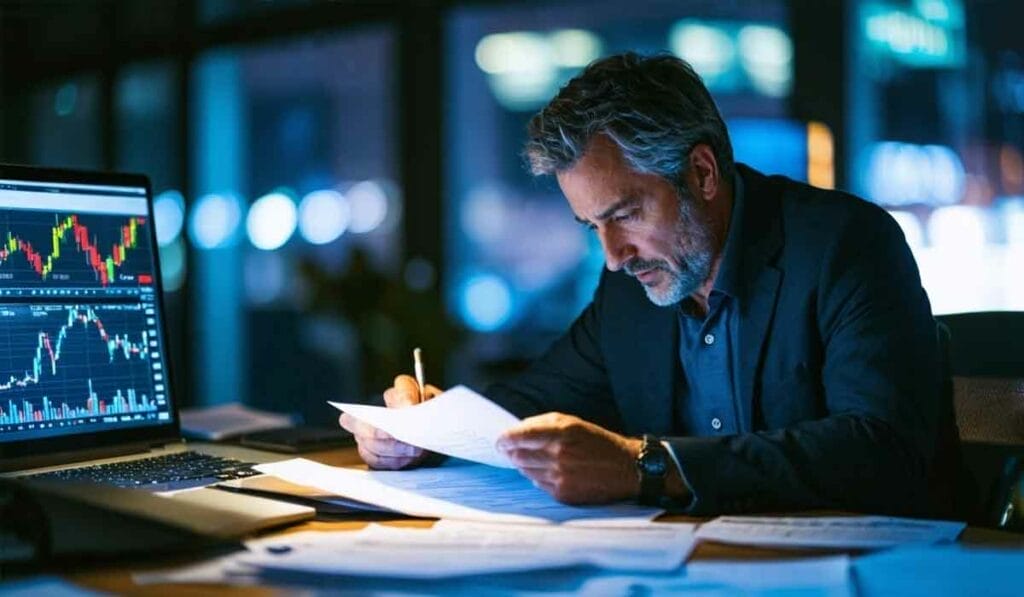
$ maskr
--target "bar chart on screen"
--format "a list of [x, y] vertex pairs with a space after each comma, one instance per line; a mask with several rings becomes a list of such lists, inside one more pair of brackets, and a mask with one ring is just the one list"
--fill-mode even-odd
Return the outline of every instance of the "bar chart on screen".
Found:
[[111, 426], [168, 418], [159, 340], [152, 307], [140, 302], [120, 304], [13, 304], [0, 306], [0, 324], [5, 328], [6, 340], [0, 344], [0, 434], [9, 439], [19, 433], [62, 432], [81, 425]]

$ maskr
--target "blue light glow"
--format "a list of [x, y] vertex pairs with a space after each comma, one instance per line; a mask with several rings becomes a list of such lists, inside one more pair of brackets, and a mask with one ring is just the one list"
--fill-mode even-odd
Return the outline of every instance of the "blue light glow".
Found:
[[749, 76], [751, 84], [758, 92], [771, 97], [784, 97], [789, 94], [792, 83], [793, 63], [792, 65], [793, 51], [792, 42], [787, 34], [777, 27], [758, 25], [748, 25], [741, 28], [737, 36], [737, 43], [742, 64]]
[[186, 264], [186, 252], [183, 238], [179, 235], [171, 242], [160, 246], [159, 251], [162, 284], [164, 292], [175, 292], [183, 286], [187, 269]]
[[237, 235], [241, 219], [242, 210], [241, 203], [236, 197], [216, 194], [209, 194], [200, 198], [191, 213], [189, 224], [189, 234], [194, 245], [202, 249], [212, 249], [230, 246], [237, 241]]
[[298, 210], [298, 225], [301, 236], [308, 242], [315, 245], [320, 245], [329, 243], [340, 237], [347, 229], [351, 220], [351, 210], [347, 199], [339, 192], [332, 190], [319, 190], [307, 194], [300, 203]]
[[173, 190], [168, 190], [159, 194], [154, 201], [154, 220], [158, 244], [163, 247], [176, 240], [182, 232], [185, 217], [184, 206], [184, 199], [179, 191]]
[[548, 33], [525, 31], [497, 33], [484, 36], [475, 47], [475, 60], [477, 65], [487, 76], [487, 81], [498, 102], [508, 110], [532, 110], [546, 103], [555, 92], [568, 73], [586, 65], [602, 54], [602, 41], [592, 32], [580, 29], [562, 29]]
[[373, 181], [364, 181], [356, 184], [347, 191], [346, 196], [349, 202], [351, 215], [349, 229], [355, 233], [366, 233], [375, 229], [383, 223], [388, 213], [388, 202], [386, 194], [380, 185]]
[[727, 124], [737, 160], [748, 164], [762, 171], [785, 175], [797, 180], [806, 180], [807, 172], [807, 138], [806, 127], [798, 121], [783, 119], [753, 118], [733, 118], [728, 120]]
[[477, 331], [486, 332], [498, 330], [510, 320], [512, 309], [512, 296], [508, 284], [501, 278], [495, 275], [487, 274], [474, 276], [466, 281], [462, 290], [460, 307], [461, 317], [468, 326]]
[[74, 112], [77, 102], [78, 88], [76, 84], [72, 83], [67, 83], [58, 90], [55, 96], [54, 108], [57, 115], [62, 116], [68, 116]]
[[949, 147], [937, 145], [919, 145], [888, 141], [877, 143], [868, 148], [868, 165], [863, 178], [870, 199], [880, 204], [897, 206], [921, 203], [935, 206], [954, 205], [963, 196], [966, 178], [965, 168], [958, 155]]
[[295, 204], [291, 198], [283, 193], [275, 192], [266, 195], [256, 200], [250, 208], [246, 221], [246, 228], [251, 243], [257, 248], [263, 250], [274, 250], [284, 245], [291, 237], [295, 231], [297, 222], [297, 210]]
[[671, 30], [669, 44], [675, 54], [690, 63], [693, 67], [706, 81], [710, 88], [719, 85], [719, 79], [732, 69], [736, 58], [736, 48], [732, 38], [723, 28], [711, 23], [692, 20], [684, 20], [677, 23]]

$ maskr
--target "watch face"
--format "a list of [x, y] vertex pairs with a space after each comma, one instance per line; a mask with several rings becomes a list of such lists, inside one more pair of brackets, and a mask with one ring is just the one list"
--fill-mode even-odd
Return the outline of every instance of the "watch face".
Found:
[[666, 462], [663, 454], [657, 451], [649, 451], [642, 456], [641, 463], [645, 474], [653, 476], [663, 476], [666, 472]]

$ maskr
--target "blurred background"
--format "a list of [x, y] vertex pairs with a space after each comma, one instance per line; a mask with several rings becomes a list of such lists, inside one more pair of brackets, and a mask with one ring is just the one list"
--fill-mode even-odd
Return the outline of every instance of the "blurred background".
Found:
[[886, 207], [903, 227], [937, 314], [1024, 310], [1024, 48], [1020, 35], [1024, 7], [1019, 0], [671, 0], [591, 1], [41, 0], [0, 0], [0, 162], [145, 172], [152, 179], [176, 387], [183, 407], [237, 401], [327, 424], [335, 418], [325, 399], [376, 401], [395, 373], [411, 370], [411, 349], [423, 346], [429, 382], [479, 386], [515, 373], [569, 324], [590, 298], [603, 263], [597, 240], [575, 223], [553, 180], [529, 177], [520, 155], [525, 123], [564, 82], [597, 57], [626, 50], [672, 52], [689, 61], [704, 78], [727, 120], [738, 160], [818, 186], [848, 190]]

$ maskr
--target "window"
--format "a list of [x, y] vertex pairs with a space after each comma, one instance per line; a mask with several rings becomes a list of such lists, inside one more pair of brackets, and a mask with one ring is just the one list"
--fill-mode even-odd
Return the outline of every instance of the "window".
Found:
[[396, 182], [396, 120], [393, 110], [393, 36], [388, 28], [381, 27], [246, 48], [220, 49], [200, 57], [192, 77], [197, 109], [193, 116], [195, 199], [189, 218], [189, 238], [197, 248], [194, 284], [195, 328], [200, 341], [195, 363], [202, 402], [211, 403], [246, 396], [251, 405], [298, 412], [325, 425], [337, 418], [324, 403], [333, 396], [364, 393], [363, 362], [372, 352], [365, 343], [379, 341], [357, 325], [383, 299], [362, 288], [371, 303], [360, 302], [357, 293], [335, 293], [359, 276], [386, 281], [397, 275], [400, 247], [401, 198]]
[[935, 313], [1024, 309], [1024, 165], [1021, 124], [1024, 119], [1024, 68], [1018, 39], [1005, 23], [1010, 3], [973, 3], [967, 6], [959, 0], [917, 0], [913, 2], [858, 2], [850, 23], [853, 28], [848, 125], [851, 185], [857, 193], [887, 208], [899, 222], [914, 253]]

